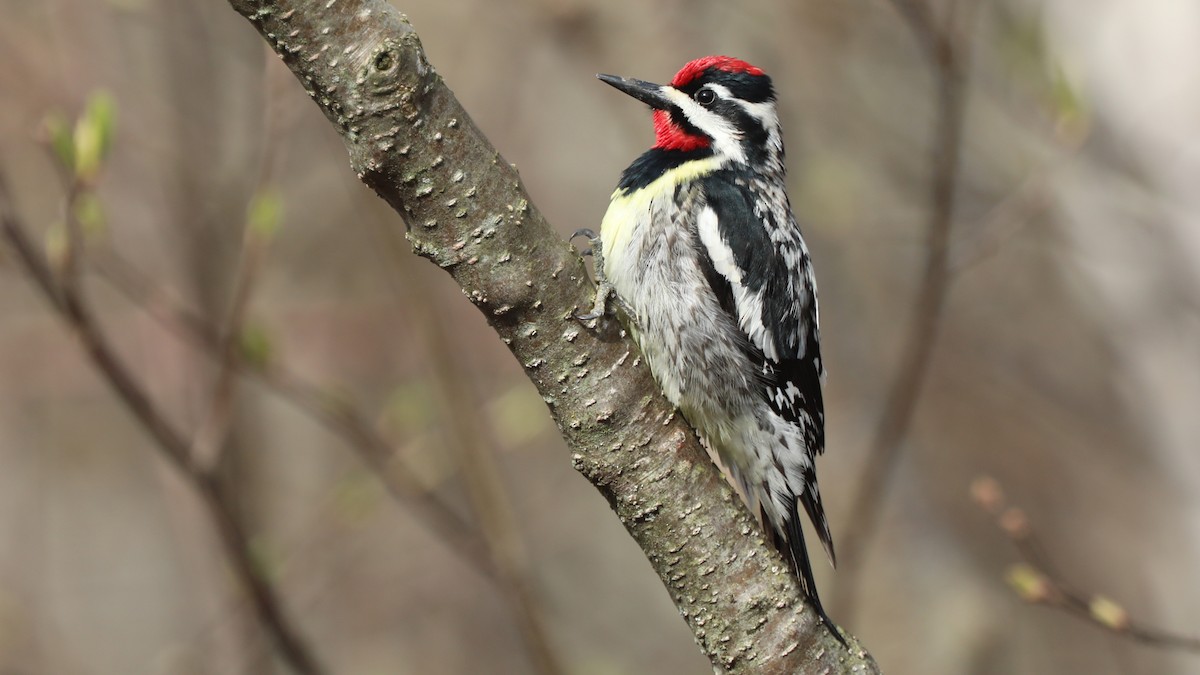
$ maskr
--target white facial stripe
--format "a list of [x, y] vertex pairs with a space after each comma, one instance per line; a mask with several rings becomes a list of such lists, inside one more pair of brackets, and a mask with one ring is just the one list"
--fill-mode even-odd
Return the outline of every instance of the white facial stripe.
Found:
[[711, 84], [707, 86], [718, 94], [721, 98], [734, 101], [740, 105], [746, 113], [758, 120], [767, 130], [778, 126], [779, 122], [774, 101], [750, 102], [736, 98], [728, 88], [719, 84]]
[[777, 151], [782, 151], [782, 138], [780, 125], [774, 101], [754, 102], [749, 102], [742, 100], [737, 100], [737, 102], [747, 114], [757, 119], [766, 131], [768, 138], [767, 143]]
[[730, 90], [723, 85], [714, 83], [705, 86], [717, 93], [720, 98], [731, 100], [735, 98]]
[[753, 103], [741, 100], [737, 100], [738, 104], [750, 115], [760, 121], [764, 127], [769, 129], [774, 127], [778, 127], [779, 123], [774, 102], [769, 101]]
[[[671, 102], [681, 109], [684, 115], [690, 123], [712, 139], [713, 148], [716, 153], [736, 161], [745, 162], [745, 151], [741, 146], [741, 132], [727, 120], [702, 106], [680, 90], [670, 86], [664, 86], [661, 91]], [[725, 96], [729, 93], [726, 89]]]

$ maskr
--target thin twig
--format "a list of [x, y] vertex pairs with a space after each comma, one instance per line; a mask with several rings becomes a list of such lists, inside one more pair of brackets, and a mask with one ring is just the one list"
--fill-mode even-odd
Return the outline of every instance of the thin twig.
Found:
[[1122, 606], [1100, 594], [1084, 592], [1065, 581], [1063, 575], [1055, 570], [1046, 551], [1023, 509], [1007, 504], [1003, 490], [996, 480], [986, 477], [975, 479], [971, 486], [972, 499], [991, 517], [998, 528], [1009, 538], [1024, 561], [1023, 565], [1016, 566], [1009, 571], [1009, 582], [1021, 598], [1031, 603], [1044, 605], [1065, 611], [1106, 630], [1150, 646], [1200, 652], [1200, 637], [1173, 632], [1134, 621]]
[[[484, 542], [474, 528], [436, 495], [422, 485], [388, 442], [358, 410], [332, 398], [326, 388], [308, 381], [280, 363], [254, 364], [245, 360], [236, 350], [237, 357], [231, 364], [239, 374], [255, 378], [270, 390], [347, 443], [369, 469], [378, 476], [391, 497], [413, 510], [419, 523], [486, 578], [496, 578], [496, 573]], [[101, 278], [171, 332], [195, 345], [212, 358], [220, 359], [224, 353], [221, 337], [205, 320], [177, 299], [153, 290], [160, 287], [116, 252], [110, 251], [101, 259], [91, 261]]]
[[75, 330], [90, 358], [120, 399], [154, 439], [161, 453], [180, 473], [199, 498], [216, 531], [223, 551], [235, 576], [249, 596], [259, 620], [275, 643], [282, 657], [296, 672], [308, 675], [320, 675], [328, 671], [319, 663], [312, 648], [292, 624], [272, 586], [259, 572], [249, 552], [246, 538], [217, 482], [190, 453], [190, 444], [155, 405], [108, 343], [83, 293], [81, 274], [83, 249], [81, 225], [73, 215], [78, 186], [72, 181], [68, 190], [67, 217], [67, 248], [58, 283], [49, 264], [28, 238], [11, 201], [6, 181], [0, 175], [0, 216], [5, 234], [31, 277], [45, 293], [54, 307]]
[[[407, 299], [406, 308], [411, 324], [426, 328], [426, 348], [434, 375], [432, 381], [446, 415], [443, 424], [474, 514], [483, 532], [496, 568], [498, 580], [514, 613], [528, 655], [537, 673], [555, 675], [566, 672], [549, 636], [545, 612], [533, 579], [526, 549], [507, 489], [496, 463], [495, 435], [482, 427], [477, 396], [466, 384], [471, 376], [462, 365], [461, 350], [455, 350], [456, 341], [439, 313], [432, 308], [429, 294], [408, 292], [414, 287], [409, 266], [398, 259], [391, 267], [397, 293]], [[394, 256], [412, 256], [396, 231], [374, 218]]]
[[[965, 119], [965, 92], [970, 42], [960, 35], [952, 18], [941, 24], [927, 3], [922, 0], [891, 0], [928, 57], [938, 92], [931, 160], [932, 176], [928, 198], [929, 220], [926, 237], [927, 259], [897, 373], [888, 390], [884, 410], [877, 427], [848, 519], [849, 527], [841, 543], [843, 566], [838, 575], [838, 592], [835, 599], [835, 615], [848, 622], [855, 609], [866, 548], [875, 535], [888, 486], [896, 467], [900, 447], [906, 437], [925, 381], [944, 312], [951, 274], [949, 262], [950, 242], [957, 192], [962, 135]], [[969, 17], [962, 24], [969, 25]]]
[[967, 239], [955, 245], [950, 253], [949, 274], [953, 277], [957, 277], [1003, 249], [1006, 243], [1031, 224], [1035, 216], [1047, 206], [1049, 199], [1044, 174], [1040, 173], [1026, 178], [1020, 185], [989, 210], [974, 229], [974, 233]]
[[1062, 171], [1077, 159], [1079, 146], [1071, 146], [1063, 153], [1024, 178], [1018, 185], [987, 211], [975, 226], [966, 228], [960, 241], [953, 244], [949, 256], [949, 275], [957, 277], [1003, 249], [1006, 244], [1033, 223], [1034, 219], [1049, 206], [1054, 181]]
[[218, 372], [209, 401], [208, 410], [203, 422], [195, 434], [191, 454], [200, 462], [213, 469], [220, 465], [232, 424], [237, 384], [237, 362], [241, 345], [240, 341], [252, 291], [261, 264], [265, 241], [247, 228], [237, 270], [234, 276], [234, 288], [232, 301], [219, 336]]
[[[219, 338], [221, 342], [217, 376], [213, 386], [207, 413], [201, 426], [194, 436], [192, 454], [214, 468], [220, 466], [232, 426], [237, 384], [235, 363], [239, 355], [240, 343], [252, 292], [262, 261], [267, 241], [264, 234], [255, 230], [248, 214], [243, 224], [243, 244], [234, 278], [232, 299]], [[271, 180], [277, 150], [276, 91], [271, 85], [271, 51], [266, 47], [263, 51], [266, 76], [263, 110], [262, 154], [252, 199], [261, 199]]]
[[[295, 405], [348, 442], [380, 478], [393, 498], [410, 505], [416, 500], [425, 504], [418, 508], [431, 532], [447, 541], [452, 549], [477, 567], [488, 578], [498, 582], [514, 607], [532, 659], [543, 673], [563, 672], [546, 636], [544, 615], [533, 593], [525, 566], [521, 561], [519, 536], [515, 547], [506, 535], [503, 551], [518, 550], [518, 558], [486, 548], [490, 542], [473, 533], [473, 528], [422, 486], [400, 462], [390, 444], [380, 436], [358, 411], [346, 406], [334, 405], [321, 388], [290, 372], [280, 363], [257, 367], [243, 360], [229, 328], [217, 333], [197, 314], [185, 308], [181, 302], [153, 289], [159, 287], [116, 252], [109, 251], [103, 259], [92, 261], [93, 268], [119, 292], [171, 331], [191, 342], [238, 374], [255, 376], [273, 392]], [[476, 511], [485, 514], [479, 519], [485, 525], [502, 510], [496, 502], [489, 500]], [[465, 414], [447, 426], [452, 427], [472, 418]], [[463, 461], [463, 465], [475, 470], [483, 464]], [[459, 439], [457, 446], [479, 446]], [[443, 343], [444, 337], [429, 340], [434, 345]], [[482, 439], [485, 435], [476, 430], [471, 436]], [[456, 394], [444, 397], [450, 401], [458, 400]], [[424, 320], [413, 322], [423, 326], [430, 323]], [[505, 500], [503, 510], [512, 511]], [[515, 526], [510, 516], [507, 525]]]

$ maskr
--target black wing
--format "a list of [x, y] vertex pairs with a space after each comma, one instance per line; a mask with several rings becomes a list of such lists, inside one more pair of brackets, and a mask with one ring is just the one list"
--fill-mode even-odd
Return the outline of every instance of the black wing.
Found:
[[[832, 563], [836, 561], [830, 528], [822, 504], [815, 472], [815, 456], [824, 452], [823, 368], [820, 354], [817, 299], [809, 256], [789, 209], [778, 211], [788, 222], [776, 222], [776, 211], [757, 201], [765, 194], [752, 189], [751, 179], [720, 172], [700, 181], [703, 198], [697, 201], [698, 212], [694, 219], [699, 256], [707, 278], [723, 309], [730, 314], [745, 334], [747, 354], [760, 369], [764, 397], [774, 411], [801, 430], [810, 460], [802, 475], [803, 486], [796, 486], [793, 496], [804, 507]], [[787, 542], [784, 556], [790, 558], [801, 580], [811, 586], [811, 567], [800, 531], [796, 501], [791, 502], [790, 514], [779, 533]], [[814, 586], [810, 595], [819, 607]]]
[[[809, 451], [817, 455], [824, 452], [823, 367], [820, 354], [817, 301], [809, 257], [800, 240], [798, 228], [787, 212], [788, 223], [776, 223], [774, 210], [753, 205], [754, 192], [735, 182], [738, 178], [721, 172], [701, 181], [703, 211], [695, 219], [698, 229], [698, 245], [705, 274], [723, 309], [733, 316], [746, 335], [751, 357], [761, 366], [767, 400], [776, 412], [804, 429]], [[771, 231], [779, 227], [790, 234], [773, 243]]]

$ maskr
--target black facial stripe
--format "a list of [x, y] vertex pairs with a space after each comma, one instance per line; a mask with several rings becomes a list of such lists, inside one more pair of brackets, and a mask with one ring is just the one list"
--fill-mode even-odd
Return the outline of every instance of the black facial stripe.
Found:
[[688, 84], [676, 88], [688, 95], [691, 98], [699, 88], [708, 82], [707, 75], [711, 71], [707, 70], [702, 75], [694, 79]]
[[[765, 148], [768, 138], [768, 131], [759, 120], [745, 111], [740, 104], [735, 101], [720, 99], [710, 108], [714, 113], [731, 122], [734, 127], [742, 133], [741, 145], [752, 152]], [[748, 159], [756, 159], [752, 157]]]
[[760, 76], [751, 75], [747, 73], [735, 73], [721, 72], [719, 79], [713, 81], [726, 86], [736, 98], [753, 103], [761, 103], [775, 98], [770, 78], [764, 75]]
[[670, 113], [672, 122], [681, 128], [687, 134], [696, 136], [707, 137], [707, 135], [697, 127], [690, 122], [680, 108], [672, 106]]
[[757, 103], [774, 100], [775, 96], [770, 78], [765, 75], [752, 75], [748, 73], [735, 73], [713, 68], [709, 68], [686, 85], [678, 88], [690, 97], [699, 89], [706, 84], [712, 83], [722, 85], [729, 89], [734, 97], [753, 103]]
[[748, 113], [736, 103], [731, 103], [734, 109], [725, 116], [732, 120], [735, 126], [744, 133], [743, 142], [753, 147], [763, 147], [768, 141], [768, 132], [761, 121]]

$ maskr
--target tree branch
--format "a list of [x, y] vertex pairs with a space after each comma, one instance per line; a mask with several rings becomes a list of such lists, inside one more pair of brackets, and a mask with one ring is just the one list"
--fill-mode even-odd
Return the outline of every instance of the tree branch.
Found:
[[[98, 273], [129, 300], [160, 322], [167, 330], [188, 341], [232, 375], [256, 376], [270, 391], [343, 439], [382, 483], [390, 496], [400, 505], [408, 507], [431, 534], [445, 542], [450, 550], [475, 567], [485, 580], [493, 582], [510, 605], [531, 660], [540, 674], [551, 675], [564, 671], [549, 638], [545, 614], [524, 559], [523, 547], [511, 517], [501, 515], [511, 510], [494, 466], [490, 471], [482, 463], [493, 461], [481, 442], [468, 443], [455, 436], [463, 432], [471, 439], [483, 439], [484, 431], [475, 429], [465, 392], [441, 393], [452, 413], [460, 415], [454, 423], [467, 429], [450, 430], [456, 456], [463, 455], [459, 465], [470, 487], [485, 485], [471, 493], [481, 498], [476, 509], [481, 528], [473, 528], [434, 494], [422, 488], [410, 469], [358, 410], [344, 403], [331, 407], [325, 391], [289, 371], [283, 363], [249, 363], [234, 343], [239, 331], [228, 329], [220, 332], [175, 301], [150, 289], [161, 289], [114, 250], [104, 260], [90, 260]], [[417, 325], [429, 325], [438, 334], [430, 337], [431, 344], [441, 346], [433, 361], [442, 375], [454, 356], [448, 352], [451, 338], [439, 324], [440, 318], [419, 302]], [[193, 446], [201, 447], [203, 439], [214, 432], [212, 413], [197, 433]], [[236, 317], [240, 303], [235, 301], [230, 315]], [[204, 461], [211, 453], [194, 454]], [[238, 290], [246, 283], [240, 280], [233, 286]], [[215, 466], [210, 459], [204, 465]]]
[[[476, 521], [490, 552], [497, 584], [512, 609], [534, 672], [540, 675], [557, 675], [567, 672], [550, 636], [549, 625], [513, 506], [496, 458], [497, 448], [486, 422], [478, 413], [481, 402], [469, 384], [472, 375], [460, 355], [463, 346], [428, 293], [421, 293], [407, 264], [391, 265], [393, 285], [405, 301], [405, 315], [423, 332], [432, 379], [430, 388], [442, 411], [440, 420], [445, 429], [445, 445], [455, 462]], [[370, 220], [381, 231], [391, 254], [397, 257], [410, 255], [403, 241], [383, 217], [375, 217]]]
[[857, 606], [857, 593], [867, 548], [877, 529], [888, 484], [896, 466], [900, 447], [906, 438], [928, 370], [940, 327], [951, 280], [950, 241], [959, 172], [959, 158], [965, 115], [965, 83], [968, 64], [967, 41], [958, 34], [952, 20], [939, 23], [926, 0], [891, 0], [926, 54], [934, 77], [936, 89], [936, 113], [934, 117], [930, 189], [928, 197], [929, 220], [926, 235], [927, 258], [897, 373], [890, 385], [847, 522], [851, 524], [841, 542], [842, 564], [838, 577], [834, 611], [837, 616], [851, 617]]
[[1007, 575], [1009, 583], [1023, 600], [1061, 610], [1117, 635], [1153, 647], [1200, 653], [1200, 636], [1166, 630], [1134, 620], [1123, 606], [1103, 595], [1079, 590], [1056, 570], [1023, 509], [1009, 504], [999, 483], [990, 477], [981, 477], [973, 481], [970, 491], [973, 499], [993, 520], [995, 525], [1011, 540], [1025, 563], [1012, 566]]
[[27, 271], [57, 311], [76, 331], [89, 357], [120, 399], [153, 438], [160, 453], [180, 474], [199, 499], [217, 534], [219, 543], [234, 576], [248, 596], [258, 619], [283, 658], [294, 671], [303, 675], [318, 675], [327, 672], [284, 608], [273, 586], [261, 573], [248, 548], [248, 538], [234, 514], [218, 480], [191, 453], [192, 445], [156, 405], [109, 344], [85, 297], [81, 283], [83, 249], [81, 225], [73, 215], [80, 184], [73, 178], [68, 185], [66, 204], [67, 247], [59, 280], [43, 254], [32, 244], [18, 218], [5, 181], [0, 176], [0, 226]]
[[[251, 363], [239, 354], [230, 365], [245, 376], [254, 377], [270, 391], [345, 442], [380, 480], [391, 498], [410, 509], [427, 531], [445, 543], [450, 550], [488, 579], [496, 580], [497, 574], [481, 537], [472, 524], [464, 520], [448, 505], [424, 487], [387, 440], [379, 434], [361, 411], [329, 396], [326, 389], [301, 377], [281, 363]], [[192, 343], [211, 358], [220, 362], [226, 356], [221, 335], [199, 315], [158, 292], [162, 288], [115, 251], [109, 251], [107, 256], [91, 260], [101, 278], [171, 332]]]
[[581, 326], [571, 317], [576, 308], [590, 306], [593, 289], [581, 260], [533, 208], [517, 174], [489, 144], [426, 59], [417, 36], [405, 18], [383, 0], [230, 0], [232, 6], [255, 26], [296, 75], [343, 137], [356, 174], [404, 217], [414, 249], [450, 273], [516, 357], [545, 400], [572, 453], [573, 464], [604, 495], [654, 567], [706, 655], [718, 669], [734, 673], [877, 672], [874, 662], [856, 643], [850, 652], [840, 646], [802, 601], [798, 586], [777, 554], [768, 548], [754, 521], [695, 440], [693, 432], [671, 411], [628, 339], [611, 339]]

